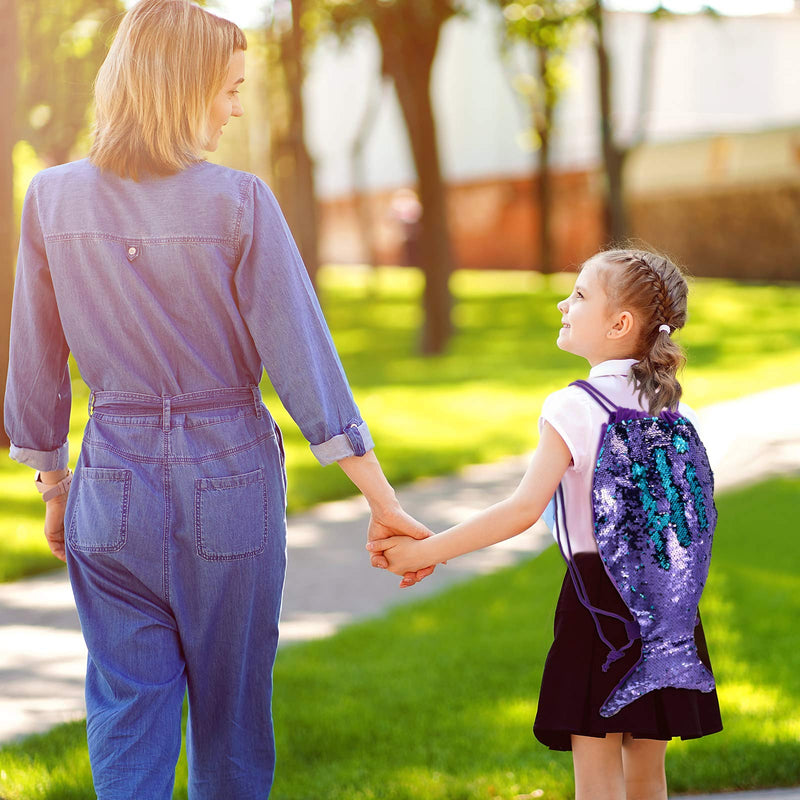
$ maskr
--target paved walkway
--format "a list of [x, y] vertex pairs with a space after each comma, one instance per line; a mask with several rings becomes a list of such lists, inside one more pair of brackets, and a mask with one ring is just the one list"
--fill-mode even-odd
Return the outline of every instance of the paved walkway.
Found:
[[[489, 549], [456, 559], [415, 588], [399, 591], [395, 576], [370, 568], [364, 546], [368, 510], [362, 497], [322, 505], [289, 519], [289, 563], [282, 619], [281, 644], [327, 636], [356, 618], [382, 613], [389, 606], [413, 600], [471, 576], [509, 565], [540, 551], [552, 541], [548, 531], [540, 522], [526, 533]], [[64, 569], [0, 587], [0, 742], [49, 728], [55, 724], [84, 716], [83, 681], [86, 654]], [[719, 492], [771, 476], [800, 471], [800, 383], [704, 408], [700, 413], [702, 434], [709, 450]], [[435, 530], [442, 530], [509, 494], [517, 484], [527, 464], [527, 457], [515, 457], [495, 464], [475, 466], [453, 476], [420, 481], [397, 492], [404, 507]], [[800, 791], [793, 794], [758, 794], [753, 800], [774, 796], [775, 800], [800, 800]]]

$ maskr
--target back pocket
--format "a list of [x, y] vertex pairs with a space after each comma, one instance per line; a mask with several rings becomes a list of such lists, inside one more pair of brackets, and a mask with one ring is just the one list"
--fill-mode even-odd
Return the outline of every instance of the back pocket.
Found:
[[126, 469], [83, 467], [80, 472], [75, 503], [70, 524], [68, 539], [72, 549], [87, 552], [115, 552], [122, 549], [127, 540], [129, 502], [132, 472]]
[[267, 538], [267, 493], [265, 479], [261, 468], [252, 472], [230, 477], [201, 478], [195, 480], [195, 524], [197, 552], [204, 559], [212, 561], [240, 559], [255, 556], [264, 551]]

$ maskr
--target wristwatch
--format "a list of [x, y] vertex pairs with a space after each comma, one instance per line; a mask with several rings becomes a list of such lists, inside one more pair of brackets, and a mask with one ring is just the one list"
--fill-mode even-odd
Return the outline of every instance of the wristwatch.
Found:
[[42, 495], [43, 502], [46, 502], [60, 495], [64, 495], [68, 494], [69, 488], [72, 480], [73, 474], [72, 470], [68, 470], [67, 474], [62, 480], [55, 484], [45, 484], [41, 479], [41, 472], [37, 472], [34, 482], [38, 490]]

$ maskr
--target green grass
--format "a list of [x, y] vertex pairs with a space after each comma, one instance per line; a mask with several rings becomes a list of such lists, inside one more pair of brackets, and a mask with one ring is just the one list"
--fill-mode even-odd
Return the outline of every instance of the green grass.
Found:
[[[507, 800], [541, 789], [546, 800], [568, 799], [573, 791], [570, 754], [552, 753], [534, 741], [530, 731], [544, 658], [552, 636], [552, 616], [563, 569], [558, 553], [553, 549], [516, 567], [470, 581], [376, 619], [351, 626], [331, 638], [281, 649], [276, 666], [275, 712], [279, 761], [272, 800], [492, 800]], [[800, 477], [777, 480], [721, 497], [712, 571], [701, 606], [718, 687], [725, 731], [702, 740], [671, 742], [666, 755], [670, 792], [704, 792], [800, 784], [800, 658], [795, 627], [800, 611], [800, 543], [793, 529], [800, 495]], [[92, 797], [82, 726], [76, 723], [0, 749], [0, 796], [7, 800], [75, 800]], [[175, 798], [186, 798], [186, 770], [180, 763]]]
[[[457, 272], [451, 281], [456, 299], [454, 318], [458, 330], [445, 355], [429, 359], [415, 355], [420, 321], [421, 275], [413, 269], [379, 269], [375, 284], [359, 269], [329, 268], [321, 273], [321, 294], [331, 327], [362, 413], [370, 424], [385, 471], [395, 485], [424, 476], [449, 473], [467, 464], [488, 462], [531, 449], [536, 444], [538, 412], [546, 395], [587, 372], [584, 361], [556, 349], [554, 342], [561, 318], [554, 305], [570, 291], [573, 275], [555, 275], [548, 287], [539, 275], [503, 272]], [[694, 407], [795, 381], [800, 373], [800, 285], [744, 285], [726, 281], [697, 280], [690, 294], [691, 320], [680, 337], [689, 350], [690, 364], [684, 376], [685, 397]], [[32, 470], [0, 457], [0, 582], [54, 567], [41, 532], [43, 518], [40, 498], [31, 485]], [[320, 468], [266, 380], [262, 384], [265, 400], [286, 433], [290, 512], [354, 492], [352, 485], [337, 467]], [[73, 408], [70, 438], [71, 461], [74, 466], [87, 416], [88, 390], [73, 365]]]

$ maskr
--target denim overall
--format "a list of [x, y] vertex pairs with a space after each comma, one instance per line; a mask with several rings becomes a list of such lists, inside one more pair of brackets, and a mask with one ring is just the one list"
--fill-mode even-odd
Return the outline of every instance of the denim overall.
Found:
[[169, 799], [181, 741], [180, 714], [187, 687], [190, 705], [187, 742], [192, 798], [265, 798], [271, 785], [275, 758], [270, 705], [272, 669], [278, 638], [278, 621], [285, 568], [285, 489], [280, 435], [255, 386], [162, 397], [120, 392], [92, 392], [89, 420], [68, 501], [65, 528], [70, 576], [89, 652], [86, 687], [89, 747], [98, 797]]
[[69, 572], [89, 654], [86, 686], [88, 743], [95, 787], [99, 800], [166, 800], [171, 797], [184, 693], [189, 690], [189, 797], [193, 800], [264, 800], [269, 794], [275, 761], [271, 715], [271, 679], [285, 566], [285, 475], [280, 434], [257, 390], [264, 370], [321, 464], [364, 453], [374, 445], [360, 415], [310, 281], [276, 201], [265, 184], [253, 175], [202, 162], [174, 175], [135, 182], [102, 172], [85, 159], [43, 171], [32, 180], [23, 209], [4, 414], [12, 458], [43, 471], [67, 466], [71, 384], [66, 358], [72, 353], [91, 392], [90, 413], [64, 516]]

